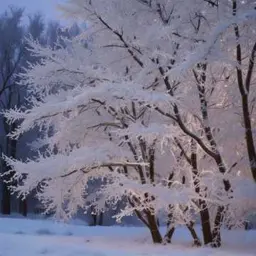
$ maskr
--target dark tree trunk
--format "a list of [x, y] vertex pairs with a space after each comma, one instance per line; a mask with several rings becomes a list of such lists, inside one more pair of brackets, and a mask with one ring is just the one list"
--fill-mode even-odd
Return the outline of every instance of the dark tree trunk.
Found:
[[194, 240], [194, 245], [197, 246], [201, 246], [201, 243], [199, 238], [193, 226], [195, 224], [191, 223], [186, 225], [192, 236]]
[[147, 212], [147, 216], [148, 224], [150, 225], [148, 225], [151, 235], [153, 242], [157, 244], [162, 243], [163, 240], [157, 224], [157, 221], [155, 215], [154, 216], [151, 212]]
[[[11, 194], [8, 187], [10, 185], [6, 183], [10, 177], [10, 175], [4, 175], [2, 179], [2, 196], [1, 209], [1, 213], [5, 215], [10, 215], [11, 213]], [[3, 174], [9, 171], [9, 168], [4, 161], [2, 161], [2, 165], [3, 169], [2, 170]], [[7, 142], [9, 142], [9, 139], [7, 139]]]
[[221, 227], [223, 219], [224, 213], [224, 207], [220, 206], [219, 205], [215, 219], [214, 228], [212, 233], [213, 239], [212, 246], [216, 248], [220, 247], [221, 245]]
[[173, 227], [171, 228], [169, 228], [169, 229], [165, 235], [164, 237], [164, 241], [167, 243], [171, 243], [173, 235], [175, 231], [175, 228]]
[[92, 225], [95, 226], [97, 225], [97, 215], [95, 214], [91, 214], [91, 215], [93, 219], [93, 221]]
[[254, 144], [252, 129], [250, 113], [249, 111], [248, 96], [243, 94], [242, 99], [243, 117], [244, 121], [245, 131], [245, 138], [247, 147], [248, 157], [250, 162], [250, 166], [251, 172], [255, 182], [256, 182], [256, 152]]
[[100, 212], [99, 216], [98, 225], [101, 226], [103, 225], [103, 212]]
[[[163, 240], [157, 224], [157, 220], [155, 216], [150, 212], [148, 210], [144, 210], [143, 213], [142, 213], [137, 210], [135, 210], [135, 212], [137, 216], [148, 228], [150, 232], [152, 239], [153, 242], [158, 244], [163, 242]], [[134, 205], [130, 199], [129, 201], [133, 207]]]
[[[212, 234], [210, 222], [210, 216], [207, 204], [204, 200], [199, 200], [198, 202], [201, 210], [200, 211], [200, 215], [202, 228], [204, 243], [206, 245], [212, 243], [213, 239]], [[191, 139], [191, 160], [190, 160], [192, 168], [193, 177], [193, 181], [195, 186], [195, 190], [197, 194], [200, 194], [200, 181], [198, 177], [197, 157], [197, 145], [195, 141]]]
[[205, 202], [203, 201], [201, 201], [199, 202], [202, 210], [200, 211], [200, 215], [202, 228], [204, 243], [205, 245], [210, 244], [213, 242], [213, 238], [211, 228], [210, 222], [210, 218], [209, 211]]
[[19, 201], [19, 213], [23, 215], [25, 218], [27, 215], [27, 200], [25, 199], [22, 200], [21, 198]]
[[[11, 195], [10, 191], [8, 187], [10, 184], [9, 182], [7, 185], [6, 181], [9, 181], [13, 175], [14, 174], [13, 172], [9, 174], [4, 176], [3, 180], [2, 195], [2, 214], [9, 215], [11, 214]], [[8, 156], [14, 158], [16, 157], [17, 145], [17, 141], [15, 140], [13, 140], [8, 137], [6, 139], [6, 150], [4, 153]], [[8, 125], [8, 124], [5, 118], [4, 121], [4, 125], [6, 134], [16, 129], [16, 125], [14, 122], [12, 125]], [[3, 173], [10, 171], [10, 167], [5, 164], [7, 163], [3, 162]]]
[[[173, 235], [175, 231], [175, 229], [173, 221], [173, 216], [172, 211], [173, 207], [170, 205], [169, 204], [169, 209], [170, 213], [168, 214], [167, 227], [167, 231], [164, 237], [164, 242], [169, 243], [171, 243]], [[169, 182], [169, 187], [171, 186], [173, 177], [174, 175], [174, 173], [171, 173], [168, 180]]]
[[92, 223], [91, 224], [92, 226], [96, 226], [97, 224], [97, 215], [93, 206], [91, 208], [91, 214], [90, 212], [92, 219]]
[[2, 191], [3, 192], [2, 197], [2, 204], [1, 211], [3, 215], [10, 215], [11, 213], [11, 195], [9, 189], [8, 190], [8, 186], [4, 181], [2, 185], [3, 186]]

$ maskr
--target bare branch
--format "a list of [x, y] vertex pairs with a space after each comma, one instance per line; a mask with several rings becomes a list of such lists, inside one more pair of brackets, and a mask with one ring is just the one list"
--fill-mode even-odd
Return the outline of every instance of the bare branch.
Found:
[[136, 55], [131, 49], [131, 48], [124, 38], [122, 33], [121, 33], [114, 29], [100, 16], [96, 13], [94, 13], [94, 14], [103, 25], [110, 31], [119, 38], [119, 39], [123, 44], [125, 49], [126, 47], [129, 54], [130, 54], [133, 59], [137, 62], [139, 66], [143, 67], [144, 65], [142, 61]]
[[111, 162], [109, 163], [103, 163], [98, 165], [88, 166], [87, 168], [83, 168], [78, 170], [74, 170], [68, 173], [61, 176], [59, 177], [63, 178], [67, 177], [78, 172], [84, 172], [82, 173], [87, 174], [91, 172], [91, 170], [103, 168], [116, 167], [128, 167], [149, 166], [149, 164], [147, 163], [140, 163], [122, 162]]

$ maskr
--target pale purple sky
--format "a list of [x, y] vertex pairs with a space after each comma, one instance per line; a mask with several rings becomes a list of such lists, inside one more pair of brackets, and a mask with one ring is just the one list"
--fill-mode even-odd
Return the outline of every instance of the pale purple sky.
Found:
[[60, 12], [56, 9], [56, 5], [59, 3], [63, 3], [66, 1], [64, 0], [0, 0], [0, 13], [1, 13], [5, 10], [6, 10], [9, 5], [13, 5], [26, 8], [26, 14], [33, 13], [39, 11], [48, 19], [60, 20], [61, 16]]

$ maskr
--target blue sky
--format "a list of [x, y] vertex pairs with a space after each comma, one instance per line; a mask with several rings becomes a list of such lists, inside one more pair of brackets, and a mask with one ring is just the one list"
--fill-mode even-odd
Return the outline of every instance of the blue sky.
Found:
[[0, 13], [2, 13], [9, 5], [13, 5], [23, 7], [27, 8], [26, 9], [26, 14], [31, 13], [38, 11], [39, 11], [48, 19], [52, 19], [57, 20], [61, 19], [61, 15], [59, 11], [57, 10], [56, 5], [59, 3], [63, 3], [66, 1], [64, 0], [0, 0]]

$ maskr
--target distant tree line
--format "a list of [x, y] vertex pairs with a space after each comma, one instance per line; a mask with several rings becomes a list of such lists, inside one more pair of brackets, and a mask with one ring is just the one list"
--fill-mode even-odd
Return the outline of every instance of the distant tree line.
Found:
[[[20, 76], [28, 66], [28, 63], [35, 63], [41, 59], [30, 53], [27, 41], [28, 38], [35, 40], [41, 44], [52, 48], [57, 47], [58, 36], [71, 37], [79, 33], [79, 27], [75, 24], [72, 29], [66, 30], [62, 28], [60, 23], [56, 21], [45, 21], [41, 13], [35, 13], [28, 16], [25, 15], [25, 9], [12, 6], [0, 14], [0, 104], [0, 112], [11, 108], [24, 106], [28, 104], [25, 99], [29, 92], [19, 84]], [[0, 182], [0, 210], [3, 215], [8, 215], [15, 211], [25, 216], [28, 214], [28, 202], [26, 198], [20, 199], [16, 199], [16, 195], [12, 195], [8, 186], [11, 185], [16, 186], [15, 182], [12, 184], [6, 183], [14, 174], [2, 159], [2, 154], [14, 158], [26, 158], [31, 154], [25, 144], [33, 138], [38, 137], [40, 132], [36, 131], [26, 134], [25, 138], [21, 138], [15, 141], [6, 135], [13, 132], [19, 124], [15, 122], [11, 124], [0, 114], [0, 171], [1, 175]], [[30, 209], [34, 212], [37, 209]], [[9, 174], [3, 176], [1, 174]]]

